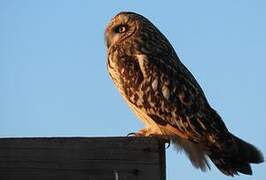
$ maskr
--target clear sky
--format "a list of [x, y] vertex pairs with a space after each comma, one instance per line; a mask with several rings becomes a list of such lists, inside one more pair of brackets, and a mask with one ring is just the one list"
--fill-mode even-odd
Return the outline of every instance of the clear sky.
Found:
[[[266, 155], [266, 71], [266, 3], [262, 0], [231, 0], [215, 1], [211, 0], [161, 1], [115, 1], [99, 0], [95, 1], [81, 0], [44, 0], [40, 1], [18, 0], [0, 0], [0, 137], [49, 136], [123, 136], [130, 132], [139, 130], [143, 126], [131, 112], [114, 87], [108, 75], [106, 67], [106, 51], [103, 34], [108, 21], [118, 12], [127, 10], [137, 12], [149, 18], [168, 38], [176, 50], [183, 63], [190, 69], [204, 90], [210, 103], [220, 114], [231, 131], [242, 138], [256, 145]], [[221, 174], [213, 165], [210, 172], [204, 173], [194, 169], [184, 154], [176, 153], [172, 147], [167, 152], [167, 180], [186, 179], [230, 179]], [[254, 179], [266, 179], [266, 164], [253, 165], [254, 177], [242, 175], [235, 178], [235, 180]]]

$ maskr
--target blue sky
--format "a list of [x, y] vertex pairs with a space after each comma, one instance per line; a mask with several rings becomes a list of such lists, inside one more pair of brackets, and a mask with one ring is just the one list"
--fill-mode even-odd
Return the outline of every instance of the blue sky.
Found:
[[[139, 130], [143, 126], [131, 112], [114, 87], [108, 75], [106, 67], [106, 51], [103, 34], [108, 21], [118, 12], [127, 10], [137, 12], [149, 18], [168, 38], [176, 50], [183, 63], [189, 68], [203, 88], [211, 105], [220, 113], [228, 127], [233, 133], [254, 144], [266, 154], [266, 125], [265, 121], [266, 103], [266, 32], [266, 5], [265, 1], [253, 0], [234, 0], [214, 1], [210, 0], [192, 1], [147, 1], [143, 2], [133, 1], [115, 1], [55, 0], [38, 1], [0, 0], [0, 137], [47, 136], [123, 136], [130, 132]], [[167, 179], [229, 179], [223, 175], [213, 166], [211, 172], [203, 173], [194, 169], [184, 154], [176, 153], [172, 147], [167, 152]], [[265, 164], [253, 165], [254, 177], [242, 175], [233, 179], [239, 180], [250, 179], [266, 179], [266, 168]]]

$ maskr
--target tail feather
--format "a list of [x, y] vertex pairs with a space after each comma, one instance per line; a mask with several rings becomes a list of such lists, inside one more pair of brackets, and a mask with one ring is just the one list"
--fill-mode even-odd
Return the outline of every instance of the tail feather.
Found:
[[264, 158], [262, 154], [256, 147], [249, 143], [248, 143], [241, 139], [233, 135], [232, 134], [233, 139], [234, 139], [238, 146], [239, 152], [239, 157], [244, 159], [241, 160], [247, 163], [256, 163], [256, 164], [264, 162]]
[[257, 148], [250, 144], [233, 135], [232, 134], [233, 141], [231, 142], [235, 143], [230, 145], [234, 146], [234, 148], [230, 147], [227, 148], [231, 150], [232, 151], [233, 148], [235, 150], [233, 152], [227, 151], [226, 149], [222, 152], [217, 151], [219, 152], [210, 151], [209, 156], [212, 161], [220, 171], [227, 175], [231, 176], [238, 175], [238, 173], [246, 174], [248, 175], [252, 175], [252, 170], [250, 164], [251, 163], [260, 163], [264, 161], [263, 155], [262, 154]]
[[248, 163], [239, 162], [227, 157], [215, 156], [209, 155], [211, 156], [209, 156], [211, 160], [220, 171], [226, 175], [231, 176], [238, 175], [238, 173], [246, 174], [248, 175], [252, 175], [252, 170], [250, 164]]

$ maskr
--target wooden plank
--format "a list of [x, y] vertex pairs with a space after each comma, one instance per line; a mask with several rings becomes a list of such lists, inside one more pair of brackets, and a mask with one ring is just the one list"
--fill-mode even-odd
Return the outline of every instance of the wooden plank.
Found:
[[164, 142], [158, 138], [140, 137], [103, 137], [81, 138], [77, 137], [75, 138], [0, 138], [0, 179], [6, 179], [10, 180], [17, 179], [37, 180], [45, 179], [54, 180], [52, 179], [60, 180], [62, 179], [89, 180], [146, 180], [150, 179], [155, 180], [165, 180], [165, 149]]

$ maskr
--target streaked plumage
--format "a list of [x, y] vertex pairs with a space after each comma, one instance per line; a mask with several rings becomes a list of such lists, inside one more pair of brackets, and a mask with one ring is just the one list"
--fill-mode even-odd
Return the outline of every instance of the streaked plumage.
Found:
[[163, 135], [172, 140], [177, 147], [184, 150], [195, 167], [205, 170], [209, 167], [206, 157], [209, 157], [219, 170], [225, 174], [233, 176], [239, 173], [252, 174], [250, 163], [259, 163], [263, 162], [263, 156], [254, 146], [236, 137], [228, 131], [220, 116], [217, 113], [209, 104], [201, 88], [193, 76], [189, 71], [181, 62], [176, 54], [174, 49], [166, 38], [151, 22], [141, 15], [131, 12], [121, 12], [114, 17], [106, 29], [105, 35], [108, 51], [108, 70], [111, 77], [119, 91], [132, 110], [145, 124], [145, 128], [139, 131], [138, 135], [148, 136], [151, 135]]

